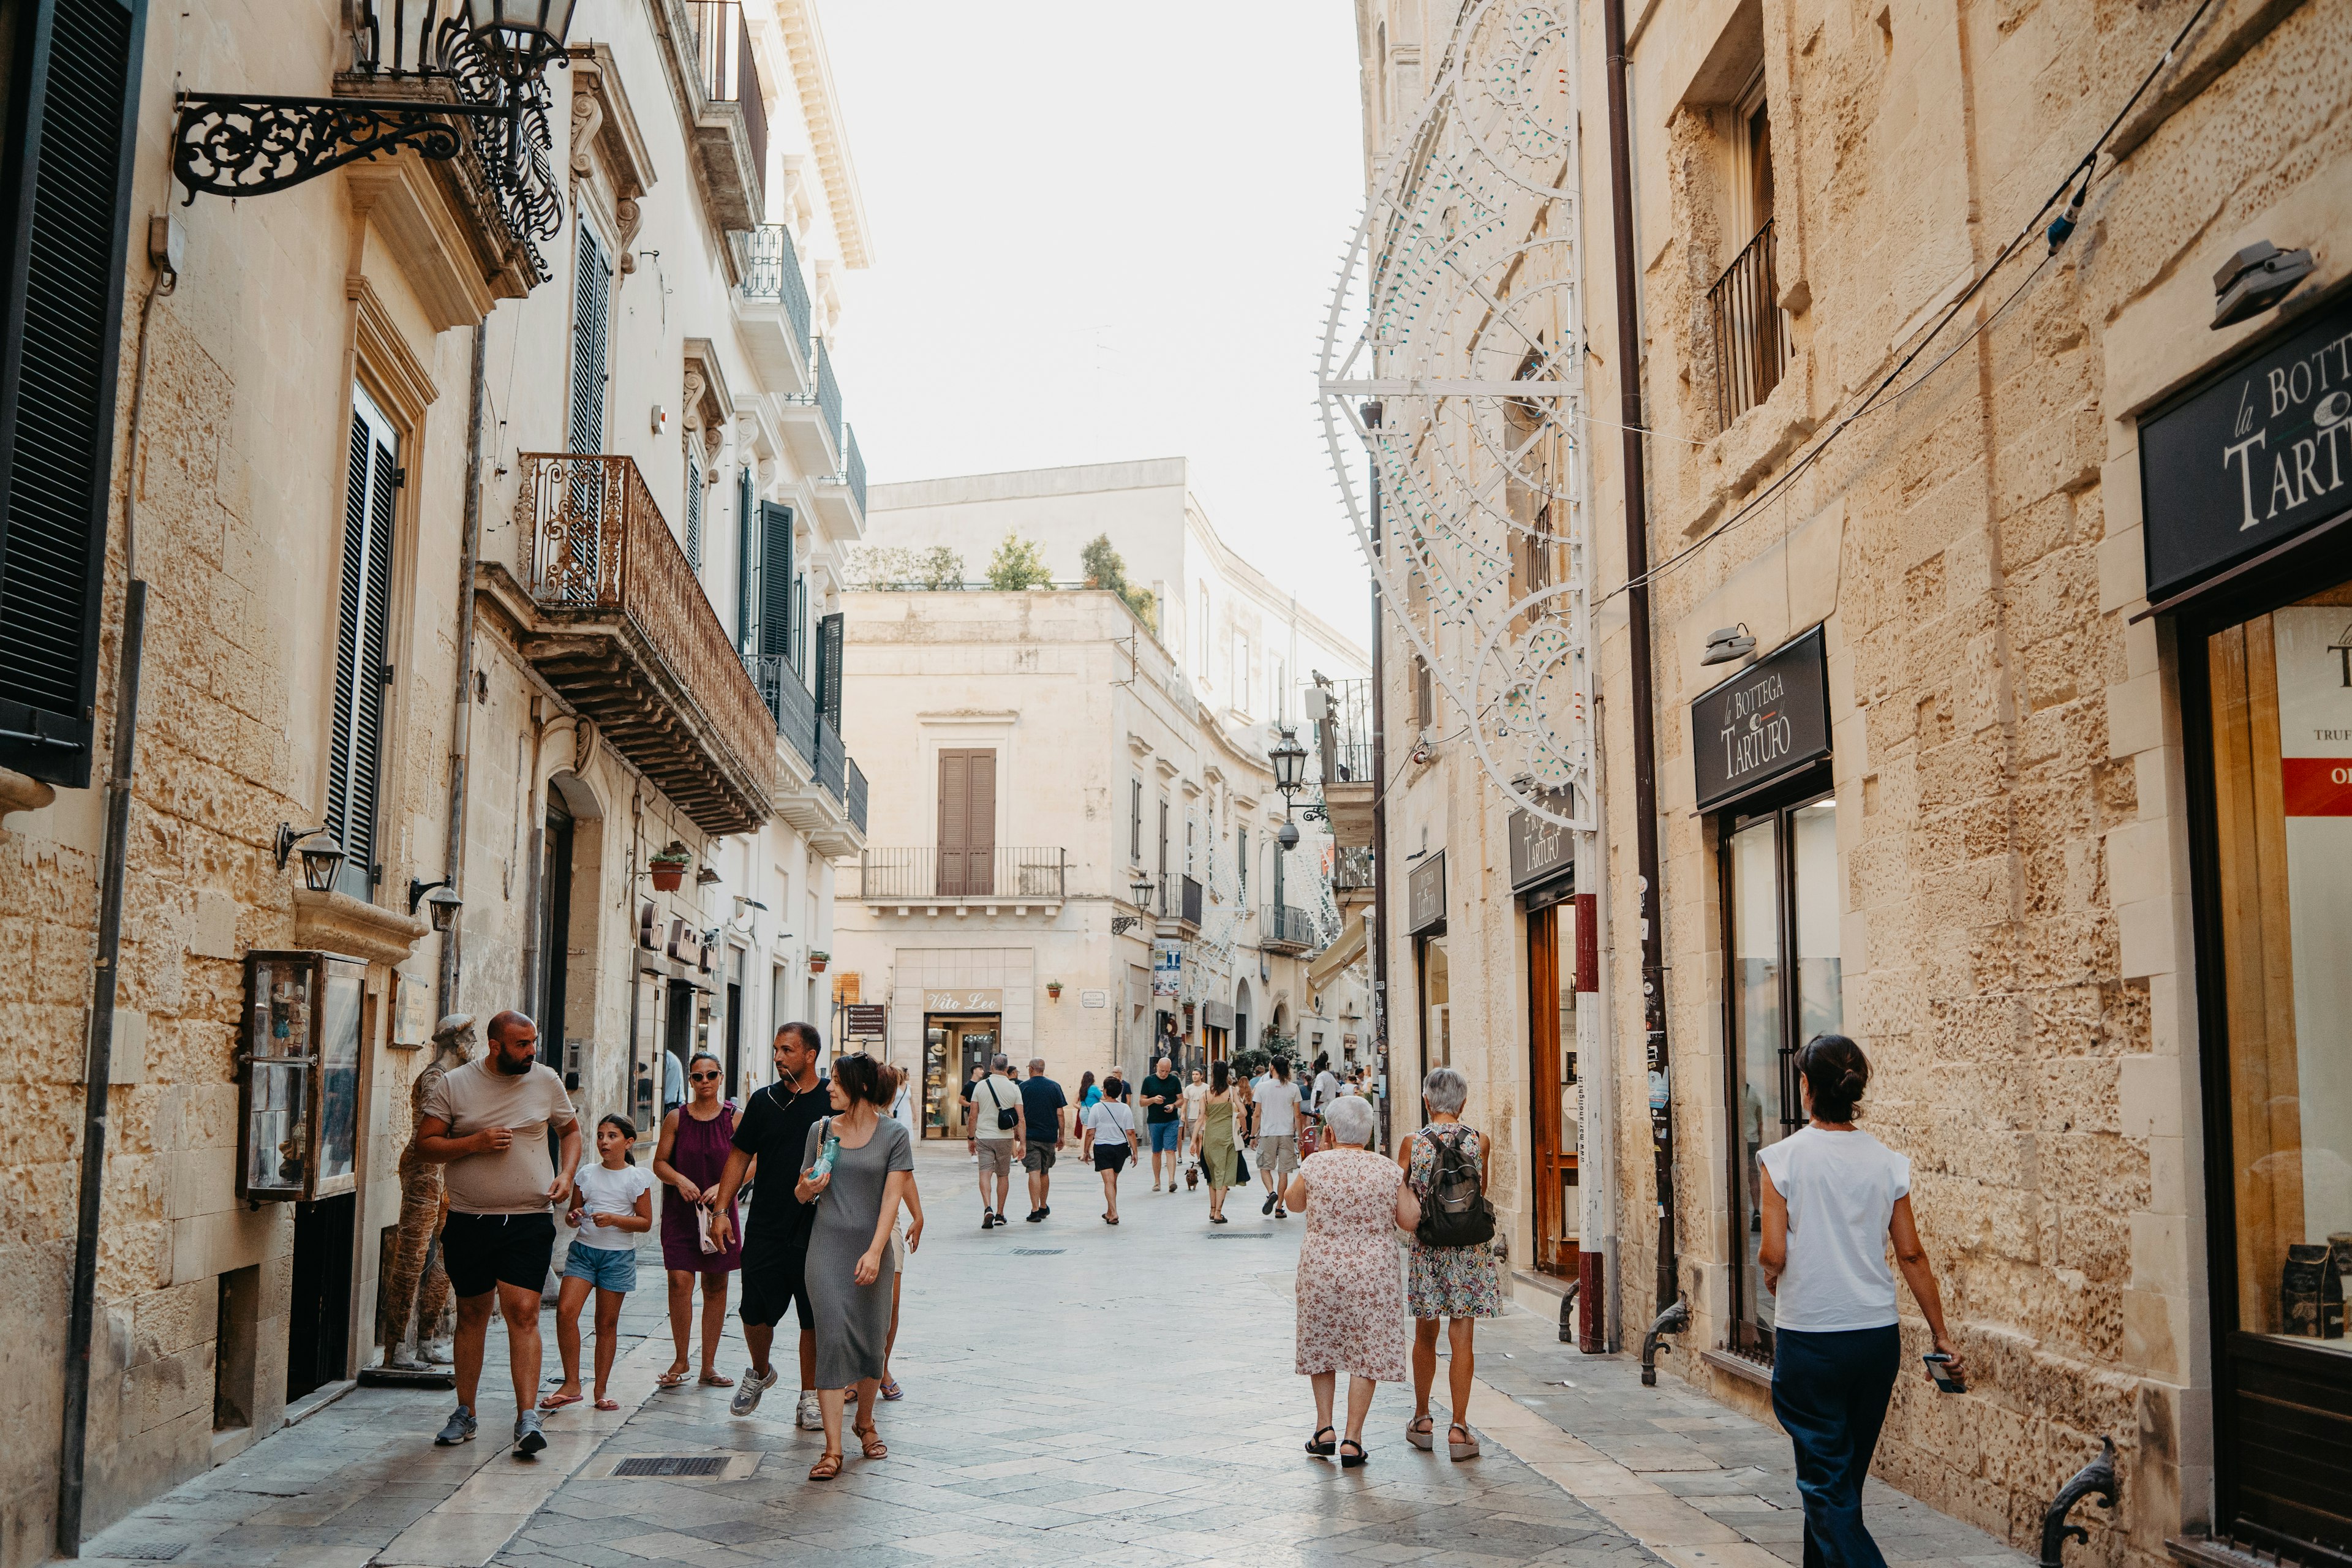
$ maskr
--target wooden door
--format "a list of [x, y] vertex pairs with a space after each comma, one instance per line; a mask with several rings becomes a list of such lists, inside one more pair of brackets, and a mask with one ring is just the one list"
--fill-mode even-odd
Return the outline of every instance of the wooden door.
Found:
[[992, 892], [995, 773], [995, 754], [992, 749], [955, 749], [940, 752], [938, 858], [938, 894], [941, 897], [985, 897]]
[[1562, 1081], [1562, 1043], [1559, 1038], [1558, 905], [1530, 912], [1527, 918], [1531, 1110], [1534, 1153], [1533, 1202], [1536, 1264], [1544, 1272], [1573, 1271], [1577, 1259], [1562, 1250], [1564, 1194], [1559, 1170], [1563, 1128], [1561, 1099], [1557, 1088]]

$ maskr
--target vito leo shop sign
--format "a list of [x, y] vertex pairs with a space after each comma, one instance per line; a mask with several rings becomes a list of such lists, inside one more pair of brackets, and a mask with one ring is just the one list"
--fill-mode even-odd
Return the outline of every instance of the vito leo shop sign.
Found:
[[1799, 769], [1830, 753], [1823, 632], [1817, 626], [1698, 698], [1692, 705], [1692, 732], [1696, 805], [1702, 812]]
[[2139, 418], [2138, 428], [2148, 601], [2153, 603], [2352, 510], [2352, 297]]

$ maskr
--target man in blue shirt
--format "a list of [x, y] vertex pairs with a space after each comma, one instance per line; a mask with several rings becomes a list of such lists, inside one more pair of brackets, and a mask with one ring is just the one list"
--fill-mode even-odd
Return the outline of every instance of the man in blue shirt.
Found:
[[1065, 1137], [1068, 1101], [1059, 1083], [1045, 1075], [1045, 1064], [1042, 1058], [1034, 1058], [1028, 1063], [1027, 1075], [1020, 1085], [1026, 1133], [1026, 1146], [1024, 1158], [1032, 1205], [1026, 1221], [1037, 1224], [1049, 1215], [1050, 1173]]

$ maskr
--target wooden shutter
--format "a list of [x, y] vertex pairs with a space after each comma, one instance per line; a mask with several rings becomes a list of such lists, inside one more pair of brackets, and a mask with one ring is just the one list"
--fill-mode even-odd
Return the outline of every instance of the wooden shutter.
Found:
[[805, 681], [807, 676], [808, 634], [805, 579], [795, 578], [793, 584], [788, 647], [794, 673]]
[[704, 478], [699, 462], [689, 456], [687, 467], [685, 548], [689, 568], [698, 574], [702, 565], [703, 510], [705, 496]]
[[820, 715], [832, 724], [837, 735], [840, 731], [842, 717], [842, 667], [845, 616], [838, 612], [823, 617], [817, 624], [816, 696]]
[[611, 268], [594, 232], [583, 224], [578, 228], [573, 317], [573, 332], [569, 441], [572, 453], [593, 454], [604, 450], [608, 362], [608, 327]]
[[397, 439], [389, 423], [362, 391], [354, 388], [340, 592], [340, 621], [335, 650], [334, 720], [328, 764], [325, 823], [346, 852], [337, 889], [363, 900], [371, 899], [374, 876], [385, 691]]
[[940, 754], [939, 826], [939, 894], [944, 897], [986, 896], [992, 891], [993, 821], [995, 780], [995, 752], [986, 749], [943, 750]]
[[782, 660], [786, 658], [791, 629], [791, 586], [793, 579], [793, 521], [791, 509], [778, 503], [761, 502], [759, 507], [761, 537], [758, 627], [761, 658]]
[[144, 0], [25, 0], [7, 8], [17, 35], [10, 40], [0, 162], [0, 765], [69, 788], [90, 782], [100, 618], [114, 441], [114, 411], [127, 250], [128, 213], [144, 17]]
[[760, 652], [759, 625], [761, 605], [759, 575], [760, 537], [753, 499], [751, 472], [748, 465], [740, 470], [738, 490], [738, 575], [739, 595], [737, 638], [740, 654], [755, 658]]

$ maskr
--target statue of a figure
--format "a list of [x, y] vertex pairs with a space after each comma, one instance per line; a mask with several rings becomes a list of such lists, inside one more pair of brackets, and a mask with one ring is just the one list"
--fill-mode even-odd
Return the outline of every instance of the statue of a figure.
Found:
[[427, 1352], [448, 1299], [449, 1283], [436, 1242], [443, 1218], [445, 1167], [424, 1160], [415, 1145], [415, 1128], [423, 1118], [425, 1098], [447, 1072], [474, 1059], [479, 1040], [471, 1015], [453, 1014], [443, 1018], [432, 1035], [436, 1053], [412, 1083], [412, 1131], [396, 1164], [403, 1197], [392, 1266], [381, 1290], [385, 1366], [408, 1371], [431, 1371], [448, 1359]]

